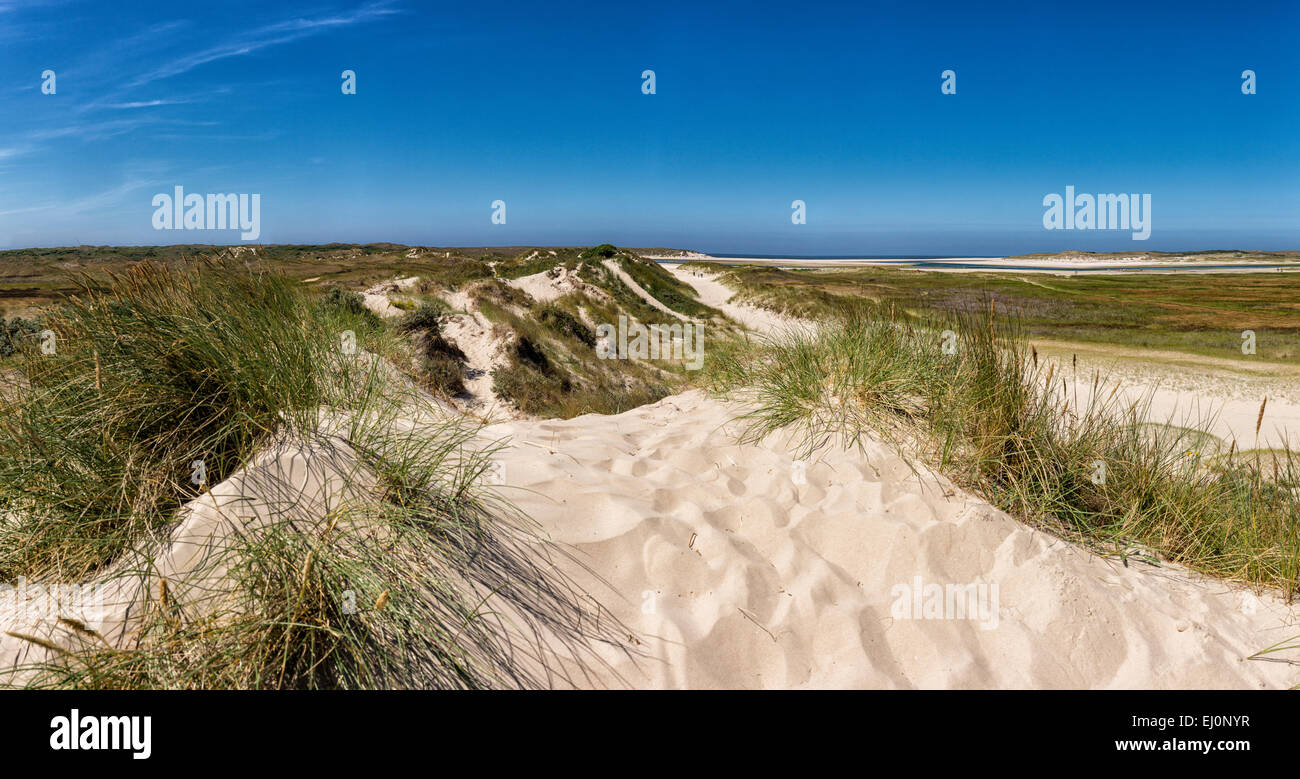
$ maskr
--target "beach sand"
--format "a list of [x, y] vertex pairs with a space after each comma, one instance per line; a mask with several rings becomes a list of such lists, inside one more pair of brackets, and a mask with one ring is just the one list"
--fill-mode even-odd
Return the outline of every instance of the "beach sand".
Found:
[[[734, 416], [745, 408], [693, 391], [613, 417], [588, 415], [569, 420], [520, 420], [483, 427], [483, 441], [510, 439], [496, 458], [504, 484], [496, 488], [538, 522], [549, 538], [572, 552], [559, 566], [626, 626], [633, 654], [598, 646], [605, 665], [588, 661], [580, 686], [657, 688], [1285, 688], [1300, 682], [1300, 667], [1248, 656], [1300, 632], [1299, 613], [1276, 597], [1190, 573], [1176, 566], [1104, 558], [1025, 525], [922, 468], [917, 472], [880, 442], [867, 442], [861, 451], [833, 449], [802, 465], [778, 436], [756, 445], [736, 445]], [[346, 449], [331, 449], [328, 455], [308, 449], [271, 452], [190, 506], [173, 542], [157, 563], [177, 583], [230, 528], [265, 515], [259, 505], [294, 505], [299, 513], [345, 500]], [[0, 661], [33, 660], [45, 653], [6, 635], [0, 641]], [[0, 629], [55, 636], [50, 620], [21, 623], [0, 619]], [[113, 636], [125, 620], [119, 610], [106, 621]], [[201, 592], [215, 588], [212, 572], [203, 572]], [[949, 587], [977, 587], [949, 596]]]
[[[590, 415], [566, 421], [513, 422], [486, 428], [488, 437], [509, 436], [514, 443], [501, 454], [507, 495], [577, 556], [569, 572], [637, 634], [646, 657], [638, 661], [607, 651], [614, 673], [598, 677], [601, 684], [641, 687], [812, 688], [1285, 688], [1300, 681], [1300, 666], [1245, 658], [1300, 631], [1300, 612], [1274, 597], [1190, 573], [1178, 567], [1104, 558], [1025, 525], [923, 469], [918, 473], [882, 443], [868, 442], [863, 451], [834, 449], [801, 466], [779, 437], [754, 446], [735, 444], [737, 407], [692, 391], [613, 417]], [[987, 584], [975, 609], [935, 608], [925, 588]]]
[[1101, 401], [1114, 395], [1116, 404], [1146, 406], [1148, 422], [1205, 430], [1220, 439], [1222, 452], [1277, 448], [1300, 450], [1300, 367], [1286, 363], [1272, 363], [1250, 357], [1234, 360], [1171, 352], [1090, 344], [1040, 341], [1035, 344], [1042, 358], [1057, 361], [1056, 376], [1067, 384], [1062, 396], [1075, 408], [1086, 407], [1094, 395], [1094, 379]]

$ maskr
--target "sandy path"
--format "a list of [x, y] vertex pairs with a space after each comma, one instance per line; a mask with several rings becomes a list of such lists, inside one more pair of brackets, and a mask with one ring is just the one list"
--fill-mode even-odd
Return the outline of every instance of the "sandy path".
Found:
[[664, 264], [662, 267], [680, 280], [690, 285], [697, 291], [701, 302], [719, 310], [748, 329], [767, 334], [785, 331], [794, 326], [800, 326], [810, 330], [815, 328], [814, 324], [785, 317], [768, 310], [748, 305], [729, 303], [735, 292], [718, 280], [716, 275], [684, 269], [679, 265]]
[[668, 307], [650, 294], [642, 287], [612, 259], [606, 259], [602, 263], [630, 288], [647, 304], [662, 312], [684, 321], [690, 321], [688, 317]]
[[467, 360], [463, 379], [466, 389], [465, 395], [454, 399], [458, 409], [479, 420], [515, 419], [523, 416], [512, 404], [500, 400], [494, 393], [492, 371], [506, 363], [505, 351], [509, 341], [496, 335], [492, 323], [478, 310], [472, 298], [466, 292], [448, 292], [441, 295], [453, 312], [443, 315], [440, 325], [441, 334], [465, 353]]
[[[1177, 352], [1073, 343], [1042, 341], [1035, 343], [1042, 356], [1056, 359], [1067, 372], [1056, 374], [1067, 379], [1066, 396], [1075, 408], [1091, 400], [1094, 373], [1101, 375], [1100, 393], [1108, 397], [1117, 381], [1121, 386], [1116, 395], [1126, 405], [1149, 399], [1148, 421], [1205, 429], [1226, 442], [1237, 441], [1237, 449], [1300, 447], [1300, 366], [1251, 359], [1227, 360]], [[696, 275], [699, 271], [683, 270], [680, 265], [663, 264], [664, 268], [696, 289], [702, 302], [717, 308], [750, 329], [770, 334], [788, 328], [791, 320], [764, 309], [727, 302], [734, 293], [713, 275]], [[1269, 398], [1258, 436], [1254, 433], [1262, 399]], [[813, 323], [798, 323], [812, 329]], [[1079, 357], [1076, 371], [1073, 357]]]
[[[1024, 525], [937, 477], [918, 478], [894, 452], [870, 442], [864, 453], [836, 451], [801, 466], [780, 439], [739, 447], [727, 425], [738, 409], [693, 391], [613, 417], [589, 415], [570, 420], [513, 422], [486, 428], [487, 437], [511, 436], [514, 444], [498, 456], [507, 495], [595, 572], [573, 571], [641, 640], [648, 657], [637, 664], [612, 652], [607, 657], [627, 683], [639, 687], [1099, 688], [1284, 687], [1300, 682], [1300, 667], [1244, 658], [1300, 631], [1295, 607], [1178, 569], [1104, 559]], [[924, 593], [927, 586], [952, 587], [984, 583], [984, 594], [965, 615]], [[904, 613], [914, 601], [910, 589], [938, 610]]]
[[449, 314], [444, 316], [441, 323], [441, 334], [465, 353], [467, 360], [463, 381], [467, 397], [454, 398], [458, 407], [478, 417], [490, 415], [515, 417], [510, 404], [499, 401], [494, 392], [492, 371], [505, 363], [504, 352], [507, 340], [494, 337], [491, 324], [478, 311], [467, 314]]

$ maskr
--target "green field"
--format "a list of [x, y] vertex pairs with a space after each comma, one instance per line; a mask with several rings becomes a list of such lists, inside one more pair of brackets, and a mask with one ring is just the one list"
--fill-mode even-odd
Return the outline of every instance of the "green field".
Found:
[[[706, 263], [691, 264], [725, 274], [742, 299], [806, 318], [826, 318], [856, 298], [891, 304], [906, 312], [945, 314], [992, 308], [999, 317], [1016, 319], [1030, 338], [1173, 350], [1244, 361], [1300, 362], [1300, 274], [1289, 273], [1164, 274], [1160, 275], [1110, 274], [1067, 276], [1039, 273], [952, 273], [881, 267], [793, 270], [754, 266], [725, 266]], [[1256, 355], [1242, 355], [1242, 331], [1256, 332]]]

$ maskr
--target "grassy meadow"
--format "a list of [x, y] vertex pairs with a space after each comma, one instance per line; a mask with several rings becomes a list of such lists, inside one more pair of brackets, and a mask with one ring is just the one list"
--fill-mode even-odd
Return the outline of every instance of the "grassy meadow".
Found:
[[739, 299], [810, 320], [830, 316], [859, 300], [887, 304], [909, 316], [920, 317], [925, 314], [954, 315], [993, 302], [997, 315], [1005, 321], [1015, 320], [1028, 338], [1177, 351], [1228, 359], [1241, 359], [1242, 331], [1257, 331], [1259, 360], [1300, 364], [1300, 276], [1296, 272], [1236, 274], [1083, 274], [1068, 276], [1039, 273], [934, 272], [885, 267], [786, 270], [770, 267], [690, 263], [694, 267], [723, 273], [727, 282], [739, 291]]

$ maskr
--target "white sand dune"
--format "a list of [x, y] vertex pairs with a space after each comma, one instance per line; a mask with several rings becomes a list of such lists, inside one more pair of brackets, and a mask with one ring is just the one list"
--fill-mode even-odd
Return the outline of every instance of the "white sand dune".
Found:
[[[511, 436], [514, 444], [499, 456], [509, 496], [592, 568], [570, 572], [599, 597], [604, 577], [615, 592], [599, 599], [637, 634], [648, 657], [637, 663], [612, 653], [607, 656], [623, 682], [638, 687], [1212, 688], [1285, 687], [1300, 682], [1300, 666], [1245, 658], [1300, 631], [1299, 612], [1272, 595], [1260, 595], [1174, 567], [1105, 559], [1021, 523], [934, 475], [917, 475], [896, 454], [877, 442], [858, 452], [833, 450], [802, 466], [780, 439], [739, 447], [729, 422], [740, 409], [693, 391], [614, 417], [590, 415], [566, 421], [513, 422], [485, 428], [487, 437]], [[981, 613], [902, 614], [902, 591], [919, 583], [924, 606], [926, 586], [989, 584]]]
[[582, 281], [578, 274], [562, 266], [556, 266], [550, 270], [509, 280], [508, 284], [527, 293], [538, 302], [549, 302], [570, 293], [580, 291], [599, 297], [605, 297], [602, 291]]
[[[566, 421], [519, 421], [486, 429], [489, 436], [510, 436], [516, 443], [499, 457], [514, 500], [591, 565], [587, 586], [599, 593], [603, 576], [618, 596], [602, 599], [616, 616], [639, 634], [648, 658], [637, 662], [609, 654], [620, 681], [639, 687], [1217, 688], [1288, 687], [1300, 681], [1299, 656], [1248, 657], [1300, 632], [1300, 609], [1275, 596], [1194, 574], [1178, 566], [1105, 558], [1025, 525], [922, 467], [916, 473], [893, 450], [872, 441], [861, 451], [826, 450], [814, 463], [800, 463], [779, 437], [756, 445], [737, 445], [734, 418], [745, 410], [693, 392], [611, 418], [592, 415]], [[771, 333], [791, 323], [769, 312], [730, 303], [731, 291], [715, 279], [668, 267], [711, 305], [751, 328]]]
[[393, 318], [401, 316], [405, 312], [400, 308], [392, 304], [389, 296], [394, 293], [411, 289], [419, 279], [414, 276], [379, 283], [367, 289], [362, 293], [364, 305], [379, 316], [386, 318]]
[[[509, 436], [513, 442], [497, 456], [504, 495], [539, 522], [552, 539], [573, 548], [574, 559], [562, 566], [634, 633], [640, 658], [604, 648], [608, 668], [593, 667], [583, 686], [778, 688], [804, 687], [939, 688], [1227, 688], [1286, 687], [1300, 681], [1300, 666], [1246, 658], [1300, 630], [1296, 609], [1267, 594], [1260, 595], [1172, 567], [1105, 559], [1024, 525], [935, 476], [915, 473], [894, 453], [874, 441], [862, 451], [829, 451], [820, 459], [800, 466], [780, 438], [740, 447], [732, 419], [742, 408], [691, 391], [614, 417], [589, 415], [566, 421], [512, 421], [483, 428], [484, 441]], [[269, 451], [193, 505], [157, 565], [179, 591], [206, 592], [214, 579], [198, 562], [234, 523], [256, 523], [268, 507], [292, 511], [310, 521], [349, 496], [357, 473], [344, 445], [320, 451], [292, 447]], [[989, 586], [964, 615], [946, 607], [924, 588], [981, 584]], [[0, 666], [32, 658], [33, 646], [5, 636], [0, 642]], [[14, 625], [11, 619], [0, 627], [47, 636], [57, 633], [50, 623]], [[116, 612], [106, 633], [117, 637], [125, 618]], [[122, 603], [135, 602], [139, 593], [123, 593]], [[903, 613], [918, 597], [924, 608]]]

